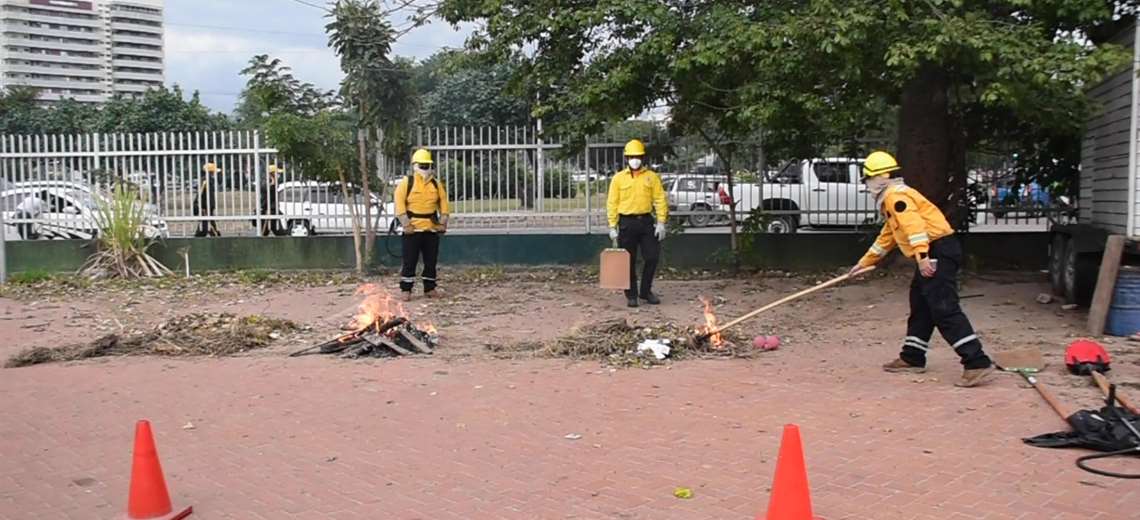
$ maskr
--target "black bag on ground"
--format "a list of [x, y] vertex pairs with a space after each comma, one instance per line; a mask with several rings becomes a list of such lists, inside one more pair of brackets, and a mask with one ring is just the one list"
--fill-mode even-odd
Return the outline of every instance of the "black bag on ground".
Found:
[[1140, 446], [1140, 440], [1124, 423], [1125, 419], [1135, 426], [1140, 426], [1140, 417], [1118, 407], [1106, 407], [1099, 410], [1081, 410], [1068, 417], [1072, 431], [1051, 433], [1023, 439], [1023, 442], [1032, 446], [1047, 448], [1085, 448], [1103, 452], [1112, 452], [1131, 449]]

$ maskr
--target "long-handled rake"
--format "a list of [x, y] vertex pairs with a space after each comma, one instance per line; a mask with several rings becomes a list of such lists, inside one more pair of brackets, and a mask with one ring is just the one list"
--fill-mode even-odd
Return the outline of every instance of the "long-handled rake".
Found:
[[724, 331], [761, 313], [820, 290], [836, 285], [852, 278], [869, 272], [874, 270], [875, 266], [870, 266], [859, 271], [842, 275], [808, 288], [764, 306], [714, 329], [705, 332], [695, 337], [695, 341], [699, 342]]
[[1013, 372], [1022, 376], [1041, 396], [1062, 419], [1068, 423], [1073, 414], [1068, 408], [1058, 401], [1055, 396], [1039, 383], [1035, 375], [1043, 369], [1045, 365], [1042, 355], [1039, 349], [1035, 347], [1028, 347], [1023, 349], [993, 353], [993, 358], [996, 365], [1004, 371]]

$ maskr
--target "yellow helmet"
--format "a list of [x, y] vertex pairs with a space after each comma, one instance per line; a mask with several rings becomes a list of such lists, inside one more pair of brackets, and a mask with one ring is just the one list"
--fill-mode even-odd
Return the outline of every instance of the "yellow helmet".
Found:
[[646, 153], [644, 144], [640, 140], [634, 139], [626, 144], [624, 148], [624, 156], [644, 156]]
[[278, 173], [282, 171], [276, 164], [273, 164], [269, 165], [267, 170], [269, 174], [274, 174]]
[[215, 163], [211, 162], [208, 162], [210, 163], [206, 163], [203, 167], [203, 170], [209, 173], [213, 173], [217, 171], [218, 171], [218, 169]]
[[882, 151], [874, 151], [865, 159], [862, 172], [865, 177], [873, 177], [890, 173], [901, 169], [895, 158], [889, 153]]
[[433, 164], [432, 154], [426, 149], [421, 148], [415, 151], [412, 157], [412, 164]]

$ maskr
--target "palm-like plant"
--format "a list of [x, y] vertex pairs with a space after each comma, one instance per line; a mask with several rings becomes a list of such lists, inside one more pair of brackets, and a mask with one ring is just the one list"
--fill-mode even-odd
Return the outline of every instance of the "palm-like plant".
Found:
[[155, 240], [146, 236], [147, 216], [142, 201], [137, 198], [136, 193], [119, 183], [108, 198], [96, 197], [96, 216], [99, 232], [94, 241], [97, 251], [88, 258], [80, 270], [81, 274], [94, 278], [112, 277], [129, 278], [156, 277], [173, 274], [170, 270], [147, 253]]

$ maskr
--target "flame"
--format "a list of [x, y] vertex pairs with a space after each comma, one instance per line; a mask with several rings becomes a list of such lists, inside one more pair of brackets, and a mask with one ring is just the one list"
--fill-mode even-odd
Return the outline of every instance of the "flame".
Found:
[[438, 331], [431, 322], [427, 322], [420, 328], [430, 336], [438, 336]]
[[[697, 328], [700, 333], [706, 333], [717, 329], [718, 323], [717, 318], [714, 313], [712, 303], [707, 299], [703, 297], [698, 297], [704, 306], [703, 313], [705, 321], [705, 325]], [[724, 347], [725, 341], [721, 333], [717, 332], [709, 336], [709, 340], [712, 345], [717, 348]]]
[[348, 326], [355, 332], [359, 332], [371, 327], [379, 328], [384, 322], [396, 317], [408, 317], [402, 304], [381, 287], [375, 284], [365, 284], [356, 289], [355, 294], [364, 296], [358, 307], [357, 313]]

